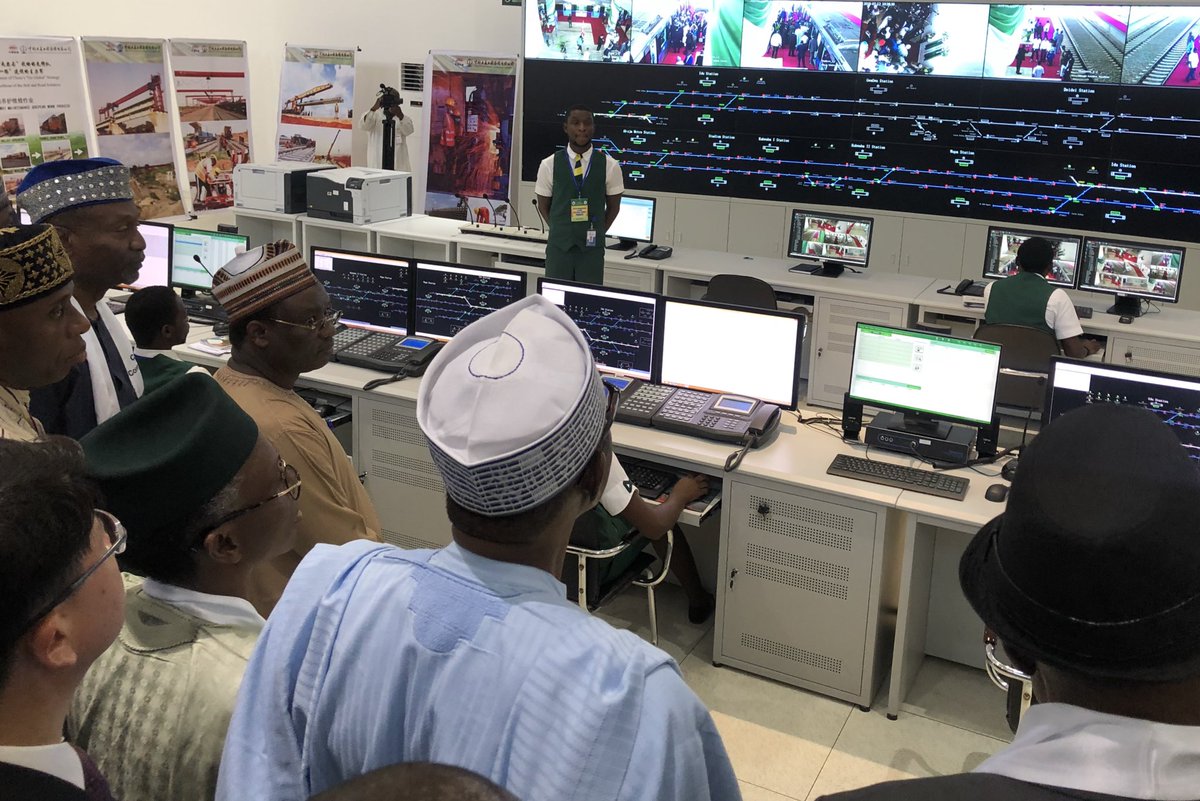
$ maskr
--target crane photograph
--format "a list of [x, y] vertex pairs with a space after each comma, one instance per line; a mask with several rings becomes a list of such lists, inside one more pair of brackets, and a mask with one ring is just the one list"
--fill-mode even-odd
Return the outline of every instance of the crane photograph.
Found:
[[352, 53], [347, 53], [344, 59], [329, 58], [340, 63], [321, 63], [314, 59], [313, 52], [302, 48], [289, 47], [281, 76], [279, 108], [280, 114], [276, 155], [279, 160], [334, 163], [340, 166], [349, 166], [352, 140], [354, 68], [352, 64]]

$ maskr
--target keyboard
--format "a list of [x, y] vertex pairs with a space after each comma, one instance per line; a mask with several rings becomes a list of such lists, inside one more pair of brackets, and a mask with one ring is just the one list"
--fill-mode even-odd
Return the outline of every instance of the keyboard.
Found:
[[690, 422], [695, 414], [711, 400], [713, 396], [709, 393], [685, 389], [677, 389], [659, 411], [657, 415], [678, 422]]
[[333, 338], [333, 348], [335, 353], [342, 350], [371, 335], [372, 332], [354, 328], [345, 327], [337, 331]]
[[965, 496], [970, 483], [969, 479], [926, 470], [839, 454], [827, 468], [827, 474], [857, 479], [869, 482], [961, 501]]
[[1091, 307], [1079, 306], [1077, 304], [1074, 308], [1079, 319], [1090, 319], [1093, 315], [1093, 308]]
[[673, 387], [663, 385], [643, 383], [628, 397], [623, 396], [617, 411], [616, 420], [619, 422], [645, 426], [649, 426], [653, 416], [668, 398], [678, 390]]
[[629, 478], [644, 498], [655, 499], [676, 483], [677, 477], [674, 473], [660, 469], [644, 462], [632, 460], [621, 460], [621, 464]]

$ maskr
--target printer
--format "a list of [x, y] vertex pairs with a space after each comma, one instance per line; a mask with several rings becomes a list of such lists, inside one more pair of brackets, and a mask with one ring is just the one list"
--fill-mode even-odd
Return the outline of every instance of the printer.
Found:
[[265, 163], [246, 163], [235, 165], [233, 172], [235, 207], [292, 214], [304, 213], [307, 209], [307, 176], [316, 171], [333, 169], [337, 165], [302, 162], [281, 161]]
[[307, 177], [308, 216], [357, 224], [369, 224], [411, 215], [412, 196], [411, 174], [407, 172], [357, 167], [350, 167], [310, 173]]

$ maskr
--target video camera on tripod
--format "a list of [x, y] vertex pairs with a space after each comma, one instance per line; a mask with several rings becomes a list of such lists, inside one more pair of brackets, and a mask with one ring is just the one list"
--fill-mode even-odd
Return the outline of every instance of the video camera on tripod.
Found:
[[381, 83], [379, 92], [377, 94], [377, 99], [380, 108], [384, 110], [386, 117], [390, 119], [394, 116], [391, 111], [392, 108], [402, 105], [403, 101], [397, 89], [388, 85]]

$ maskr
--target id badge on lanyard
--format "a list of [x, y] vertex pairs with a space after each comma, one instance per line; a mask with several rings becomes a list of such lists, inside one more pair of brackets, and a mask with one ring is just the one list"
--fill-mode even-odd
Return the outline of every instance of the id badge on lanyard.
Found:
[[[575, 175], [573, 169], [571, 174], [577, 190], [577, 197], [570, 200], [570, 221], [575, 224], [589, 221], [589, 204], [587, 198], [583, 196], [584, 184], [592, 166], [594, 160], [590, 158], [583, 177]], [[568, 164], [570, 167], [570, 160], [568, 156]]]

